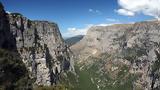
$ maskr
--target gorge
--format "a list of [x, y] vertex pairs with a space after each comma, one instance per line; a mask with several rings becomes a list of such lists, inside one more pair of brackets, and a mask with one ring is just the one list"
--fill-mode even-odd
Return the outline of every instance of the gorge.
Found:
[[2, 4], [0, 2], [0, 90], [159, 90], [160, 88], [160, 25], [160, 21], [156, 20], [144, 21], [128, 24], [118, 24], [103, 26], [92, 26], [87, 32], [86, 36], [77, 36], [64, 40], [56, 23], [47, 21], [31, 20], [19, 13], [6, 13]]

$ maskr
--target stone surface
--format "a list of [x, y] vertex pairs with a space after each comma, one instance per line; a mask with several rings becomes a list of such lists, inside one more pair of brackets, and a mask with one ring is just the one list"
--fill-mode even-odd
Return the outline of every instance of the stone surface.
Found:
[[7, 17], [7, 14], [5, 13], [3, 5], [0, 3], [0, 48], [8, 49], [11, 50], [16, 49], [16, 47], [15, 43], [16, 43], [15, 39], [10, 31], [9, 20]]
[[[91, 56], [96, 57], [101, 54], [106, 53], [107, 53], [113, 57], [115, 58], [111, 61], [113, 62], [116, 61], [117, 63], [120, 62], [124, 62], [124, 64], [126, 64], [126, 60], [130, 68], [130, 73], [137, 74], [141, 75], [137, 78], [139, 79], [135, 81], [133, 86], [138, 86], [142, 88], [144, 90], [149, 90], [153, 89], [157, 90], [160, 89], [159, 76], [160, 76], [159, 71], [159, 66], [155, 66], [155, 64], [160, 60], [158, 59], [157, 59], [159, 54], [156, 54], [156, 52], [159, 52], [160, 32], [160, 22], [158, 21], [146, 21], [144, 22], [140, 22], [133, 24], [120, 24], [108, 26], [94, 26], [88, 30], [87, 35], [79, 42], [71, 47], [73, 51], [77, 56], [78, 60], [76, 61], [79, 63], [86, 63], [87, 66], [89, 64], [87, 63], [92, 63], [95, 61], [87, 61], [88, 59], [87, 58]], [[156, 70], [153, 69], [154, 65], [156, 68]]]
[[0, 48], [10, 50], [14, 50], [19, 53], [20, 56], [30, 74], [29, 73], [30, 78], [34, 81], [34, 85], [47, 85], [47, 86], [59, 83], [59, 78], [61, 74], [62, 73], [66, 71], [74, 71], [74, 64], [72, 56], [72, 54], [69, 48], [64, 42], [61, 35], [57, 24], [52, 22], [44, 21], [33, 21], [28, 19], [19, 13], [11, 13], [7, 14], [4, 10], [2, 4], [0, 4]]
[[0, 2], [0, 89], [3, 90], [11, 90], [15, 89], [17, 90], [24, 89], [22, 90], [30, 89], [32, 88], [30, 80], [27, 69], [22, 61], [22, 60], [19, 53], [18, 52], [16, 44], [16, 40], [11, 31], [10, 28], [9, 20], [6, 13], [5, 12], [2, 4]]
[[19, 52], [26, 66], [30, 71], [31, 73], [31, 77], [36, 79], [35, 84], [40, 85], [50, 85], [55, 84], [58, 82], [60, 73], [66, 70], [74, 70], [74, 69], [73, 65], [70, 65], [71, 62], [73, 62], [71, 56], [72, 56], [67, 45], [66, 46], [63, 40], [58, 27], [57, 24], [46, 21], [32, 21], [24, 17], [20, 14], [16, 13], [13, 13], [8, 15], [10, 23], [10, 27], [14, 36], [15, 36], [16, 40], [16, 45]]

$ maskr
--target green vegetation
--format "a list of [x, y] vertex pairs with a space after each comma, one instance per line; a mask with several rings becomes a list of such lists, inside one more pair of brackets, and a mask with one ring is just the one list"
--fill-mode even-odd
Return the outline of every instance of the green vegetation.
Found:
[[[104, 54], [100, 55], [100, 58], [89, 57], [88, 60], [91, 59], [95, 62], [90, 65], [80, 64], [76, 64], [76, 70], [77, 76], [73, 74], [70, 73], [70, 75], [67, 74], [69, 78], [70, 84], [70, 85], [74, 86], [70, 89], [75, 90], [132, 90], [133, 86], [132, 85], [133, 81], [136, 80], [136, 76], [129, 73], [129, 69], [128, 66], [124, 65], [120, 65], [122, 66], [117, 70], [112, 72], [113, 71], [108, 71], [104, 69], [104, 65], [108, 62], [108, 58], [111, 58], [112, 56], [107, 54]], [[117, 64], [113, 65], [114, 63], [112, 63], [113, 66], [117, 66], [115, 65]], [[114, 75], [115, 74], [117, 75]], [[117, 77], [114, 77], [115, 76]]]
[[6, 89], [4, 90], [13, 90], [11, 89], [20, 90], [27, 89], [31, 88], [31, 82], [28, 76], [28, 72], [20, 58], [19, 54], [15, 52], [4, 50], [0, 49], [0, 87], [2, 90]]
[[125, 59], [132, 62], [133, 61], [138, 57], [139, 57], [143, 55], [147, 55], [146, 49], [138, 47], [139, 46], [134, 46], [136, 47], [123, 49], [121, 53], [122, 53], [123, 59]]
[[[115, 57], [112, 55], [110, 55], [106, 53], [105, 54], [101, 54], [99, 58], [91, 57], [88, 58], [88, 60], [92, 60], [94, 61], [90, 64], [84, 65], [86, 64], [76, 64], [75, 70], [76, 68], [76, 74], [69, 72], [66, 71], [61, 77], [61, 79], [58, 85], [54, 86], [39, 86], [34, 88], [34, 90], [100, 90], [132, 90], [132, 84], [135, 79], [136, 81], [136, 76], [129, 73], [129, 67], [125, 65], [115, 64], [117, 63], [111, 63], [111, 67], [113, 67], [119, 65], [120, 65], [118, 69], [118, 70], [113, 71], [104, 69], [106, 64]], [[29, 88], [32, 88], [32, 81], [29, 79], [27, 70], [26, 70], [25, 66], [21, 60], [21, 59], [17, 53], [16, 52], [12, 52], [0, 49], [0, 64], [1, 64], [0, 68], [1, 72], [0, 77], [0, 88], [2, 88], [2, 90], [8, 88], [6, 89], [14, 88], [18, 90]], [[132, 53], [135, 51], [131, 50], [128, 50], [129, 53], [128, 54], [131, 58], [133, 53], [134, 56], [138, 52]]]
[[95, 84], [93, 82], [92, 84], [91, 78], [93, 77], [91, 73], [87, 70], [84, 70], [80, 71], [77, 67], [76, 71], [77, 69], [77, 74], [79, 75], [78, 82], [79, 80], [78, 84], [79, 85], [72, 90], [97, 90], [97, 88]]
[[43, 86], [35, 87], [34, 90], [69, 90], [67, 89], [66, 88], [66, 87], [62, 85], [57, 85], [55, 86]]
[[160, 53], [157, 52], [159, 51], [155, 51], [157, 58], [157, 59], [153, 65], [152, 68], [152, 72], [154, 72], [160, 69]]
[[10, 13], [13, 15], [18, 15], [22, 16], [22, 14], [18, 13]]
[[15, 18], [22, 16], [24, 16], [22, 14], [18, 13], [11, 13], [11, 15]]
[[31, 28], [31, 26], [33, 22], [32, 21], [28, 19], [27, 27], [30, 28]]
[[[153, 79], [152, 79], [152, 84], [151, 84], [151, 87], [153, 90], [159, 90], [160, 86], [157, 86], [155, 85], [155, 83], [157, 79], [159, 81], [160, 80], [160, 72], [159, 71], [160, 70], [160, 53], [157, 50], [155, 50], [155, 53], [157, 57], [157, 60], [154, 62], [154, 64], [153, 64], [151, 69], [153, 70], [151, 71], [151, 75]], [[155, 86], [156, 86], [156, 87]]]

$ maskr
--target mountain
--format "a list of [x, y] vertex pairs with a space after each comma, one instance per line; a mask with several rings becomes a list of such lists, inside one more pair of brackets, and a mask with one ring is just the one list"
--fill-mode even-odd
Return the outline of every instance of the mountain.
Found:
[[85, 35], [79, 35], [65, 39], [66, 44], [70, 46], [74, 45], [75, 44], [81, 40], [84, 36]]
[[[0, 89], [5, 90], [160, 90], [160, 25], [160, 21], [147, 21], [139, 22], [132, 24], [118, 24], [107, 26], [94, 26], [90, 28], [85, 36], [78, 36], [65, 40], [64, 41], [62, 37], [57, 24], [53, 22], [35, 20], [31, 20], [25, 17], [19, 13], [6, 13], [2, 4], [0, 2]], [[65, 44], [68, 43], [69, 45]]]
[[[29, 86], [18, 87], [18, 90], [26, 89], [26, 88], [30, 87], [45, 86], [56, 85], [61, 83], [62, 76], [67, 72], [74, 72], [74, 64], [71, 51], [62, 38], [57, 24], [52, 22], [44, 21], [32, 20], [28, 19], [19, 13], [11, 13], [9, 14], [5, 12], [2, 4], [0, 2], [0, 50], [1, 48], [0, 53], [3, 53], [0, 57], [0, 64], [1, 62], [0, 70], [4, 72], [0, 72], [0, 78], [2, 81], [0, 82], [0, 86], [2, 86], [5, 90], [8, 86], [9, 87], [13, 90], [18, 81], [22, 78], [26, 76], [30, 81], [31, 82]], [[28, 85], [26, 84], [30, 82], [25, 82], [26, 78], [23, 82], [22, 80], [21, 83], [25, 83], [24, 85]], [[10, 75], [5, 76], [8, 72], [9, 74]], [[17, 75], [17, 78], [13, 78], [13, 77]], [[11, 76], [11, 77], [7, 79], [7, 76]], [[6, 64], [3, 66], [1, 65]], [[17, 57], [18, 59], [15, 58]]]
[[30, 89], [30, 85], [29, 76], [27, 69], [22, 61], [20, 56], [17, 50], [16, 44], [16, 40], [12, 34], [12, 32], [10, 30], [10, 26], [9, 21], [7, 15], [4, 10], [3, 7], [3, 6], [0, 2], [0, 89], [3, 90], [11, 90], [20, 88], [25, 87], [29, 89]]
[[71, 49], [74, 53], [77, 59], [75, 60], [78, 77], [79, 82], [76, 84], [74, 83], [76, 90], [83, 90], [87, 88], [86, 90], [142, 90], [159, 90], [160, 88], [160, 79], [159, 81], [160, 74], [159, 69], [160, 71], [160, 57], [160, 38], [159, 40], [160, 34], [160, 21], [145, 21], [143, 22], [139, 22], [132, 24], [117, 24], [109, 26], [94, 26], [89, 29], [86, 36], [79, 42], [71, 46]]

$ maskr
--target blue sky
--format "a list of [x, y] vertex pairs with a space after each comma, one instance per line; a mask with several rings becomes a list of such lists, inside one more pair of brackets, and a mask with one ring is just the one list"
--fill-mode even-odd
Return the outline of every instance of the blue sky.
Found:
[[118, 4], [118, 0], [0, 0], [3, 4], [5, 6], [5, 10], [7, 11], [14, 12], [18, 12], [22, 14], [26, 17], [33, 20], [47, 20], [52, 22], [56, 22], [59, 26], [61, 32], [64, 37], [68, 37], [73, 35], [71, 34], [75, 35], [74, 32], [76, 30], [82, 30], [90, 25], [106, 24], [119, 23], [127, 23], [141, 21], [148, 20], [152, 18], [152, 17], [145, 15], [140, 13], [134, 16], [130, 16], [122, 15], [119, 14], [115, 11], [122, 7]]

